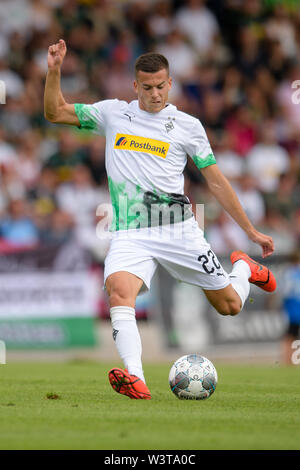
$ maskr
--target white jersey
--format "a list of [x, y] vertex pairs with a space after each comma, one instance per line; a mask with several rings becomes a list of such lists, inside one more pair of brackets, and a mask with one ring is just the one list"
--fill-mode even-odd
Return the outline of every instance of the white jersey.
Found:
[[[184, 178], [183, 173], [187, 160], [187, 156], [191, 157], [196, 165], [200, 169], [216, 163], [215, 159], [204, 129], [199, 120], [183, 112], [177, 110], [176, 106], [169, 104], [158, 113], [150, 113], [140, 109], [137, 99], [129, 103], [116, 99], [101, 101], [91, 105], [75, 104], [75, 110], [82, 128], [91, 130], [95, 133], [106, 137], [106, 168], [112, 205], [114, 210], [114, 219], [111, 230], [122, 230], [163, 224], [163, 217], [156, 218], [157, 214], [150, 216], [149, 208], [158, 207], [161, 213], [163, 207], [169, 207], [175, 204], [184, 209], [182, 214], [186, 218], [191, 217], [191, 212], [188, 199], [184, 197]], [[177, 221], [176, 215], [173, 222]]]

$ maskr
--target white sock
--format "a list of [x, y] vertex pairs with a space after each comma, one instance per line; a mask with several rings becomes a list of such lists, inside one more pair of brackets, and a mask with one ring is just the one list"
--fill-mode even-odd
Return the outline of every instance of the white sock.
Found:
[[239, 296], [241, 300], [242, 305], [241, 309], [242, 309], [250, 291], [250, 286], [249, 279], [251, 275], [251, 271], [249, 265], [243, 260], [239, 260], [234, 263], [232, 271], [229, 275], [231, 282], [232, 286]]
[[117, 349], [126, 369], [128, 369], [129, 374], [136, 375], [146, 383], [144, 377], [141, 358], [142, 350], [141, 340], [137, 326], [135, 314], [135, 309], [127, 306], [118, 306], [110, 308], [110, 313], [113, 331], [113, 337], [115, 341]]

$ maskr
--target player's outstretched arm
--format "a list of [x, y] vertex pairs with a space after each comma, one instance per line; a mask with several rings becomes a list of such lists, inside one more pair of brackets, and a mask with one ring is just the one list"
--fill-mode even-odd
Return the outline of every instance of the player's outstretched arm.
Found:
[[251, 241], [260, 245], [262, 249], [262, 254], [263, 258], [271, 255], [274, 251], [274, 245], [272, 237], [269, 236], [257, 231], [251, 223], [242, 207], [236, 194], [230, 183], [220, 170], [216, 164], [203, 168], [201, 171], [207, 182], [209, 188], [223, 208], [225, 209], [246, 233]]
[[66, 103], [61, 91], [60, 83], [61, 75], [61, 67], [67, 50], [66, 45], [64, 40], [60, 39], [58, 43], [50, 46], [48, 49], [48, 70], [46, 80], [44, 96], [44, 115], [46, 119], [54, 123], [68, 124], [73, 125], [80, 126], [80, 122], [75, 112], [74, 105]]

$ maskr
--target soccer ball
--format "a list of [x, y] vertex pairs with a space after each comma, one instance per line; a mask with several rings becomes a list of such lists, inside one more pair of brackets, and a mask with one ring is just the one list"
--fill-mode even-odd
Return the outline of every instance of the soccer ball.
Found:
[[171, 390], [179, 399], [189, 399], [202, 400], [211, 396], [215, 390], [218, 379], [217, 372], [211, 361], [204, 357], [198, 354], [192, 354], [183, 356], [176, 360], [171, 369], [169, 375], [169, 382]]

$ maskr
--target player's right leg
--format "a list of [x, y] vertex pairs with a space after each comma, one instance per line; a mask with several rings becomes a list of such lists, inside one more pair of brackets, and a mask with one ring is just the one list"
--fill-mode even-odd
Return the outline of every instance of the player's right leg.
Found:
[[242, 251], [238, 250], [233, 252], [230, 258], [232, 263], [234, 267], [239, 263], [248, 264], [250, 271], [249, 282], [256, 285], [267, 292], [271, 292], [275, 291], [276, 287], [276, 280], [272, 272], [267, 267], [262, 264], [257, 262]]
[[245, 253], [241, 251], [236, 251], [231, 254], [231, 261], [233, 265], [233, 269], [229, 276], [231, 284], [223, 289], [215, 290], [204, 290], [205, 293], [209, 301], [216, 309], [220, 313], [224, 315], [236, 315], [241, 311], [250, 291], [250, 283], [254, 284], [268, 292], [273, 292], [276, 288], [276, 281], [272, 272], [265, 266], [257, 262], [251, 258]]
[[238, 314], [242, 310], [244, 302], [248, 296], [249, 290], [245, 285], [245, 293], [242, 298], [240, 291], [239, 295], [230, 283], [227, 287], [220, 289], [212, 290], [202, 289], [211, 305], [222, 315], [229, 315], [233, 316]]
[[114, 390], [131, 398], [136, 399], [151, 399], [151, 394], [145, 383], [141, 359], [142, 349], [140, 337], [136, 322], [135, 311], [135, 306], [136, 298], [143, 284], [142, 280], [133, 274], [125, 271], [119, 271], [108, 276], [106, 280], [106, 289], [109, 297], [110, 305], [110, 312], [113, 331], [113, 337], [120, 356], [126, 369], [114, 368], [109, 372], [109, 380]]

